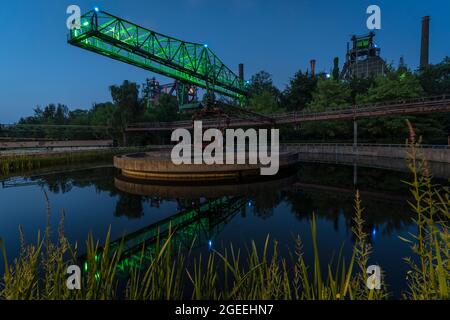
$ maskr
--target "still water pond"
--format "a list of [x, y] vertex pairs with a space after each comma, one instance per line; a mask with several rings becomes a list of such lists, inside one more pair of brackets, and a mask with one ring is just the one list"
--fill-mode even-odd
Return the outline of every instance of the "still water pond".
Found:
[[[310, 223], [314, 211], [317, 218], [319, 251], [324, 265], [344, 246], [345, 257], [350, 258], [353, 238], [351, 233], [355, 184], [361, 190], [367, 230], [374, 248], [369, 264], [379, 264], [386, 272], [386, 280], [394, 296], [398, 297], [405, 288], [405, 274], [407, 267], [401, 258], [411, 254], [408, 246], [397, 237], [409, 237], [408, 232], [415, 232], [407, 202], [409, 196], [408, 189], [400, 180], [410, 179], [408, 174], [371, 168], [358, 168], [356, 182], [353, 166], [303, 163], [296, 170], [271, 181], [249, 181], [241, 184], [211, 185], [176, 185], [144, 184], [124, 179], [110, 166], [100, 166], [58, 171], [45, 174], [35, 174], [30, 177], [13, 177], [3, 181], [0, 190], [1, 211], [0, 218], [0, 235], [5, 241], [9, 258], [13, 258], [20, 248], [18, 225], [22, 225], [27, 242], [35, 241], [38, 230], [44, 230], [47, 219], [47, 207], [44, 192], [48, 195], [51, 211], [51, 223], [55, 231], [64, 210], [66, 237], [83, 245], [87, 236], [91, 231], [96, 239], [104, 239], [110, 225], [113, 240], [127, 236], [133, 246], [139, 246], [145, 240], [144, 233], [159, 228], [164, 228], [164, 222], [171, 221], [179, 226], [180, 234], [178, 240], [188, 246], [196, 239], [194, 253], [206, 253], [212, 248], [219, 250], [231, 243], [236, 247], [244, 248], [253, 240], [261, 247], [268, 234], [279, 243], [280, 250], [285, 254], [294, 249], [294, 237], [301, 236], [307, 261], [311, 263], [312, 251]], [[191, 209], [208, 202], [213, 204], [212, 210], [200, 219], [185, 218]]]

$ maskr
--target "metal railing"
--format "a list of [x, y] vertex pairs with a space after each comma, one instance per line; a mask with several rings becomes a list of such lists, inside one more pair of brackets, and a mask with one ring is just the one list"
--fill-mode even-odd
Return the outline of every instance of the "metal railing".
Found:
[[410, 99], [396, 100], [383, 102], [362, 104], [363, 105], [346, 106], [346, 107], [326, 109], [326, 111], [294, 111], [289, 113], [279, 114], [274, 114], [270, 115], [276, 120], [281, 120], [287, 118], [298, 118], [302, 117], [304, 118], [314, 116], [321, 116], [343, 114], [355, 114], [361, 112], [383, 110], [387, 108], [394, 108], [398, 107], [407, 108], [411, 108], [421, 106], [441, 104], [446, 105], [450, 103], [450, 95], [438, 95], [440, 96], [425, 97]]
[[[300, 146], [311, 147], [354, 147], [354, 145], [350, 143], [282, 143], [281, 146], [291, 146], [296, 147]], [[371, 144], [363, 143], [361, 144], [357, 144], [358, 148], [364, 147], [368, 147], [375, 148], [373, 147], [395, 148], [407, 148], [406, 144]], [[450, 145], [430, 145], [424, 144], [426, 145], [420, 145], [420, 148], [427, 149], [450, 150]]]
[[[310, 110], [296, 111], [280, 114], [274, 114], [266, 116], [266, 118], [271, 118], [275, 124], [290, 123], [305, 120], [321, 119], [328, 116], [343, 116], [347, 115], [351, 117], [358, 117], [358, 114], [366, 112], [389, 111], [402, 110], [402, 114], [408, 113], [407, 109], [411, 109], [421, 107], [435, 107], [446, 106], [450, 111], [450, 95], [439, 95], [441, 96], [424, 97], [383, 102], [349, 106], [339, 108], [327, 109], [323, 111], [312, 111]], [[141, 123], [130, 124], [127, 129], [136, 130], [149, 128], [154, 129], [192, 128], [193, 124], [193, 120], [184, 120], [186, 121], [163, 122]], [[226, 120], [234, 126], [239, 124], [243, 124], [247, 125], [253, 123], [257, 123], [266, 124], [260, 121], [233, 117]], [[220, 119], [203, 119], [203, 126], [209, 126], [219, 123]]]

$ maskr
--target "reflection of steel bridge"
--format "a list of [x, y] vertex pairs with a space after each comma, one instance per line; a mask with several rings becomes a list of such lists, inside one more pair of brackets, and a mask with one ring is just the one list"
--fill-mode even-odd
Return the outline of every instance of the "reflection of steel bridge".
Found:
[[224, 197], [205, 202], [194, 208], [181, 212], [136, 231], [129, 234], [111, 243], [110, 247], [112, 251], [116, 250], [123, 244], [123, 252], [121, 256], [121, 261], [119, 265], [119, 271], [125, 272], [131, 268], [139, 268], [144, 263], [152, 260], [156, 252], [158, 244], [161, 245], [171, 234], [171, 245], [175, 248], [189, 249], [193, 246], [208, 244], [222, 229], [227, 222], [240, 210], [244, 207], [245, 199], [237, 197]]
[[[387, 116], [397, 116], [418, 114], [450, 112], [450, 96], [442, 96], [412, 99], [347, 107], [336, 109], [328, 109], [325, 111], [300, 111], [274, 115], [261, 119], [256, 117], [252, 119], [232, 118], [229, 119], [228, 127], [242, 127], [259, 126], [294, 125], [306, 122], [319, 121], [346, 120], [355, 120], [363, 118], [367, 118]], [[193, 129], [193, 121], [176, 121], [171, 122], [136, 123], [128, 126], [127, 131], [132, 132], [165, 131], [180, 128]], [[213, 119], [203, 119], [203, 128], [212, 128], [217, 127], [217, 120]], [[266, 118], [270, 118], [272, 121], [268, 122]]]

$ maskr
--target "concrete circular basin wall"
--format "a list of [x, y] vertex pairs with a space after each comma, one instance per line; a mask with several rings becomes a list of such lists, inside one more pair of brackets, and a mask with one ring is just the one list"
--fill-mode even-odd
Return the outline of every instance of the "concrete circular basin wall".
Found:
[[[248, 164], [248, 154], [246, 154], [246, 164], [213, 164], [209, 165], [203, 164], [185, 164], [177, 165], [173, 163], [170, 156], [170, 152], [166, 151], [153, 151], [155, 152], [137, 153], [115, 156], [114, 159], [114, 166], [121, 171], [122, 175], [135, 178], [154, 180], [200, 180], [235, 179], [242, 176], [255, 175], [260, 175], [260, 168], [265, 166], [258, 164]], [[280, 168], [295, 165], [298, 161], [298, 154], [289, 152], [279, 152], [279, 164]]]

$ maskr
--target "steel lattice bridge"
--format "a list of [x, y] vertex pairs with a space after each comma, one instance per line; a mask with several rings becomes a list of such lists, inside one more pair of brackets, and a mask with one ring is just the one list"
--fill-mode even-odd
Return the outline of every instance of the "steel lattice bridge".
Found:
[[[305, 122], [320, 121], [345, 120], [357, 120], [363, 118], [367, 118], [389, 116], [397, 116], [419, 114], [430, 114], [435, 113], [450, 112], [450, 96], [439, 96], [404, 100], [354, 106], [350, 106], [337, 109], [329, 109], [317, 112], [311, 111], [303, 111], [272, 115], [264, 118], [258, 117], [249, 118], [245, 119], [241, 118], [234, 118], [228, 119], [227, 126], [231, 128], [252, 127], [288, 125], [297, 125]], [[131, 132], [162, 131], [173, 130], [178, 128], [193, 129], [193, 121], [176, 121], [171, 122], [136, 123], [128, 126], [126, 131]], [[203, 122], [203, 128], [216, 128], [218, 123], [216, 119], [205, 119]]]
[[[105, 12], [96, 9], [88, 12], [81, 17], [81, 27], [70, 31], [68, 42], [73, 45], [174, 79], [187, 88], [191, 86], [197, 86], [205, 89], [209, 92], [215, 92], [242, 102], [248, 94], [248, 89], [242, 75], [238, 76], [225, 65], [211, 50], [207, 45], [183, 41], [172, 37], [166, 36]], [[320, 112], [304, 111], [266, 116], [252, 112], [247, 109], [217, 102], [212, 102], [213, 110], [220, 110], [220, 114], [232, 114], [226, 117], [225, 124], [222, 116], [214, 119], [203, 119], [203, 128], [213, 128], [218, 126], [235, 127], [293, 125], [311, 121], [352, 120], [374, 117], [446, 112], [450, 112], [450, 96], [433, 97], [358, 106], [351, 106], [333, 110], [329, 109]], [[128, 125], [127, 132], [165, 131], [180, 128], [193, 129], [193, 120], [187, 121], [141, 123]]]
[[71, 30], [68, 41], [72, 45], [157, 73], [177, 80], [188, 85], [194, 85], [226, 96], [241, 101], [246, 97], [247, 91], [245, 81], [228, 68], [211, 50], [208, 45], [184, 41], [155, 32], [113, 15], [96, 9], [88, 12], [81, 17], [81, 28]]

